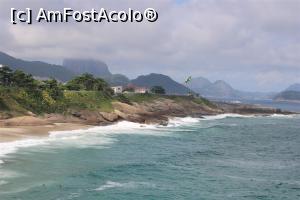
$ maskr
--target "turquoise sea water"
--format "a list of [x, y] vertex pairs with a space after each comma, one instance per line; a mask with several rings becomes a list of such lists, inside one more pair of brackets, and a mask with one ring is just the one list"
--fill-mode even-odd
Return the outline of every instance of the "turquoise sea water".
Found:
[[132, 199], [194, 199], [221, 200], [266, 199], [275, 200], [288, 199], [293, 200], [300, 199], [300, 116], [284, 117], [280, 116], [264, 117], [243, 117], [236, 115], [221, 115], [204, 119], [178, 118], [171, 121], [169, 127], [143, 126], [136, 124], [124, 122], [108, 127], [98, 127], [84, 131], [52, 133], [50, 138], [38, 140], [31, 140], [4, 144], [0, 144], [0, 200], [16, 199], [29, 200], [60, 200], [77, 199], [84, 200], [119, 199], [123, 200]]

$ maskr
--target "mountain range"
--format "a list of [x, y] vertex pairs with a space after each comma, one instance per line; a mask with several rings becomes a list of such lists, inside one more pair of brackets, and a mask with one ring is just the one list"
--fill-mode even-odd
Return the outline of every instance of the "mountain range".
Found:
[[46, 78], [52, 77], [57, 79], [61, 81], [65, 81], [69, 80], [75, 76], [76, 75], [74, 72], [59, 65], [54, 65], [43, 62], [37, 61], [27, 61], [20, 59], [15, 58], [5, 53], [1, 52], [0, 53], [0, 64], [9, 66], [10, 68], [14, 70], [18, 69], [30, 74], [31, 74], [36, 77], [41, 79]]
[[102, 61], [90, 59], [65, 59], [63, 62], [63, 67], [67, 68], [67, 69], [72, 71], [77, 75], [79, 75], [85, 73], [90, 73], [97, 77], [103, 78], [105, 80], [110, 84], [113, 85], [125, 85], [129, 83], [130, 81], [125, 75], [119, 74], [112, 74], [109, 70], [107, 64]]
[[189, 85], [190, 89], [199, 94], [208, 98], [225, 99], [270, 99], [275, 93], [250, 92], [241, 91], [233, 88], [233, 87], [224, 81], [222, 80], [218, 80], [214, 82], [212, 82], [205, 78], [201, 77], [197, 77], [192, 79]]
[[208, 79], [201, 77], [196, 77], [198, 78], [193, 78], [190, 83], [189, 86], [192, 90], [201, 95], [208, 97], [217, 98], [215, 97], [226, 98], [234, 98], [238, 97], [236, 90], [232, 88], [229, 84], [224, 81], [220, 80], [213, 82], [213, 83], [208, 80]]
[[160, 74], [152, 73], [148, 75], [144, 75], [140, 76], [135, 79], [131, 80], [131, 83], [135, 85], [142, 86], [150, 88], [154, 86], [161, 86], [165, 89], [167, 94], [188, 94], [190, 90], [188, 88], [181, 84], [175, 81], [168, 76]]
[[34, 61], [27, 61], [15, 58], [11, 56], [4, 53], [0, 52], [0, 64], [7, 65], [14, 70], [18, 69], [31, 74], [37, 78], [42, 79], [50, 78], [54, 78], [64, 82], [69, 80], [78, 75], [84, 73], [88, 73], [92, 74], [97, 77], [100, 77], [107, 81], [111, 85], [126, 85], [131, 82], [136, 85], [150, 87], [154, 86], [159, 85], [164, 87], [167, 93], [172, 94], [188, 94], [189, 89], [165, 75], [159, 74], [151, 74], [144, 76], [140, 76], [135, 79], [131, 81], [124, 75], [120, 74], [112, 74], [109, 70], [107, 64], [101, 61], [89, 59], [66, 59], [63, 61], [63, 65], [52, 65], [44, 62]]
[[107, 64], [101, 61], [89, 59], [65, 59], [63, 62], [63, 67], [65, 67], [67, 69], [72, 71], [77, 74], [80, 74], [88, 72], [93, 73], [94, 76], [104, 77], [108, 77], [112, 75], [112, 74], [109, 70]]
[[[205, 78], [201, 77], [193, 78], [189, 84], [188, 83], [189, 88], [182, 84], [175, 81], [168, 76], [162, 74], [152, 73], [151, 74], [138, 76], [136, 79], [130, 80], [124, 75], [120, 74], [112, 74], [109, 69], [109, 68], [105, 62], [89, 59], [66, 59], [63, 61], [63, 65], [54, 65], [38, 61], [27, 61], [15, 58], [5, 53], [0, 52], [0, 64], [7, 65], [14, 70], [19, 69], [36, 77], [41, 79], [48, 78], [54, 78], [64, 82], [69, 80], [78, 75], [84, 73], [90, 73], [97, 77], [100, 77], [107, 81], [110, 85], [127, 85], [129, 82], [139, 86], [143, 86], [151, 88], [153, 86], [162, 86], [168, 94], [186, 94], [191, 91], [199, 94], [205, 97], [215, 99], [272, 99], [270, 98], [278, 99], [293, 96], [295, 92], [300, 92], [300, 84], [296, 84], [292, 85], [284, 91], [278, 94], [274, 93], [248, 92], [237, 90], [223, 80], [212, 82]], [[292, 91], [292, 95], [290, 91]]]
[[65, 59], [62, 65], [57, 65], [49, 64], [45, 62], [37, 61], [27, 61], [20, 59], [15, 58], [5, 53], [0, 52], [0, 64], [9, 66], [10, 68], [14, 70], [18, 69], [30, 74], [32, 74], [35, 78], [40, 79], [54, 78], [60, 81], [65, 82], [71, 79], [77, 75], [84, 73], [90, 73], [97, 77], [100, 77], [104, 79], [108, 82], [113, 85], [123, 85], [128, 84], [130, 80], [126, 76], [119, 74], [113, 74], [109, 71], [108, 67], [104, 62], [87, 59]]

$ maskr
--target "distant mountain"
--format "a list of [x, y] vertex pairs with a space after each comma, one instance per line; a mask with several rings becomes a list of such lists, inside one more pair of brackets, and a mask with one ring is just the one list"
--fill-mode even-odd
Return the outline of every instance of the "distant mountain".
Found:
[[112, 74], [112, 75], [108, 77], [104, 77], [104, 78], [110, 85], [115, 86], [121, 86], [119, 85], [123, 86], [127, 85], [130, 82], [129, 77], [128, 79], [125, 75], [119, 74]]
[[274, 100], [279, 101], [299, 101], [300, 103], [300, 91], [284, 91], [280, 93], [274, 97]]
[[189, 89], [183, 85], [175, 81], [168, 76], [160, 74], [159, 74], [152, 73], [148, 75], [144, 75], [140, 76], [133, 80], [131, 80], [131, 83], [138, 86], [141, 86], [150, 88], [154, 86], [161, 86], [165, 89], [167, 94], [187, 94], [189, 91]]
[[76, 73], [77, 74], [90, 73], [98, 77], [108, 77], [112, 75], [108, 68], [108, 66], [104, 62], [96, 60], [88, 59], [65, 59], [63, 62], [63, 66], [68, 69]]
[[124, 75], [120, 74], [112, 74], [109, 70], [107, 64], [102, 61], [90, 59], [65, 59], [63, 62], [63, 66], [77, 74], [77, 75], [85, 73], [89, 73], [94, 75], [94, 76], [102, 78], [107, 81], [110, 85], [126, 85], [129, 83], [129, 79]]
[[277, 101], [299, 101], [300, 103], [300, 84], [296, 83], [297, 84], [294, 84], [290, 86], [283, 91], [277, 94], [273, 99]]
[[227, 83], [225, 81], [219, 80], [213, 83], [208, 80], [208, 79], [202, 77], [193, 78], [190, 84], [190, 88], [201, 95], [208, 97], [217, 98], [234, 98], [238, 97], [237, 92], [236, 90], [235, 90]]
[[300, 83], [295, 83], [297, 84], [294, 84], [290, 86], [286, 89], [284, 90], [287, 91], [296, 91], [300, 92]]
[[34, 76], [42, 79], [52, 77], [62, 81], [66, 81], [69, 80], [75, 76], [75, 73], [59, 65], [54, 65], [43, 62], [37, 61], [27, 61], [15, 58], [9, 55], [2, 52], [0, 52], [0, 64], [9, 66], [10, 68], [14, 70], [18, 69], [31, 74]]
[[202, 77], [196, 77], [198, 78], [193, 78], [189, 85], [189, 87], [194, 89], [195, 90], [202, 90], [200, 89], [208, 87], [213, 84], [207, 79]]
[[234, 98], [239, 97], [236, 90], [235, 90], [228, 84], [225, 81], [219, 80], [208, 86], [204, 89], [206, 94], [209, 96], [215, 96], [215, 94], [217, 94], [225, 98]]
[[270, 99], [273, 94], [273, 93], [248, 92], [236, 90], [230, 85], [224, 81], [223, 80], [219, 80], [212, 83], [208, 79], [201, 77], [196, 77], [198, 78], [193, 78], [189, 86], [192, 90], [198, 93], [203, 96], [210, 98], [225, 99]]

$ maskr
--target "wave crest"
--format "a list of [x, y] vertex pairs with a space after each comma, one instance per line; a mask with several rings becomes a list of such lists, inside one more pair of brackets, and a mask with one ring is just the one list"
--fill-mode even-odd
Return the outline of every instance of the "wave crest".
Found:
[[105, 184], [95, 189], [92, 190], [95, 191], [101, 191], [109, 189], [118, 188], [126, 188], [131, 189], [139, 187], [155, 187], [155, 185], [150, 183], [144, 182], [127, 182], [123, 183], [110, 181], [107, 181]]

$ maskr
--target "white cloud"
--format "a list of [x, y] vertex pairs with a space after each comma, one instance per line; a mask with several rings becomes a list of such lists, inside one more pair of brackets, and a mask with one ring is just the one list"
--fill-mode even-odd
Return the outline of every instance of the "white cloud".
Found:
[[[66, 57], [90, 57], [106, 61], [114, 72], [124, 73], [132, 77], [142, 73], [156, 72], [165, 73], [174, 77], [179, 80], [190, 74], [197, 76], [205, 75], [213, 79], [228, 79], [235, 87], [244, 88], [251, 88], [261, 90], [271, 90], [278, 89], [280, 84], [286, 84], [287, 80], [292, 81], [291, 76], [300, 77], [300, 18], [299, 14], [300, 6], [300, 0], [276, 0], [272, 1], [264, 0], [259, 1], [247, 0], [242, 1], [234, 0], [219, 1], [195, 0], [184, 1], [179, 4], [174, 0], [139, 1], [141, 0], [103, 1], [87, 0], [83, 2], [78, 0], [70, 1], [39, 1], [1, 0], [0, 5], [1, 9], [0, 20], [0, 26], [3, 27], [0, 34], [1, 50], [18, 57], [37, 60], [41, 59], [57, 63]], [[117, 10], [125, 9], [129, 7], [140, 9], [151, 7], [156, 8], [159, 13], [159, 19], [157, 23], [125, 24], [82, 24], [78, 23], [62, 24], [51, 24], [13, 25], [9, 24], [9, 12], [11, 7], [22, 8], [29, 7], [36, 9], [41, 7], [55, 9], [70, 7], [80, 10], [104, 7]], [[263, 84], [264, 74], [269, 74], [269, 78], [273, 76], [276, 70], [278, 84], [271, 85]], [[253, 84], [260, 79], [261, 84]], [[244, 81], [246, 76], [248, 81]]]

